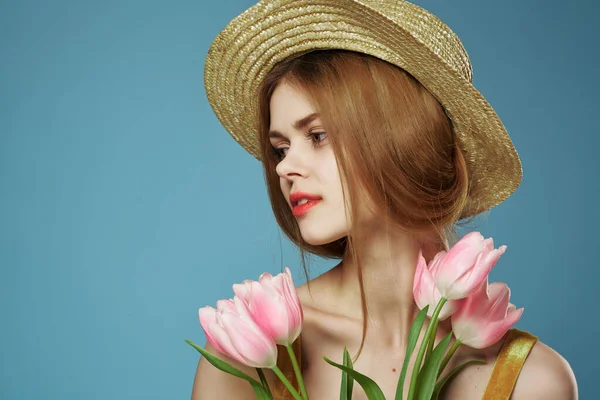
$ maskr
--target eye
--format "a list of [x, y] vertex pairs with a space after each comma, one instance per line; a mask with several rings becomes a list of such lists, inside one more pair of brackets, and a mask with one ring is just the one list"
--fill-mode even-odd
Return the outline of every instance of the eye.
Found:
[[[309, 132], [305, 134], [306, 138], [312, 141], [313, 148], [317, 147], [323, 142], [327, 139], [327, 132]], [[272, 153], [278, 162], [279, 162], [285, 158], [286, 153], [289, 147], [281, 147], [279, 148], [275, 147], [271, 147]]]
[[[309, 136], [312, 138], [317, 138], [316, 142], [318, 143], [324, 141], [327, 137], [327, 133], [325, 132], [313, 132], [306, 135]], [[320, 135], [324, 135], [326, 136], [322, 139], [318, 139], [322, 136]], [[314, 140], [313, 141], [314, 143]]]
[[279, 163], [284, 157], [285, 157], [285, 155], [284, 151], [288, 150], [288, 148], [281, 148], [271, 147], [272, 153], [273, 155]]

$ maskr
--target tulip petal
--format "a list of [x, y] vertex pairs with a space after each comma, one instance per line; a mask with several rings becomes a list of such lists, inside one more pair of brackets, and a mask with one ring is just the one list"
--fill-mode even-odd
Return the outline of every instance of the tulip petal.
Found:
[[251, 282], [245, 282], [241, 284], [234, 284], [233, 286], [233, 290], [236, 296], [245, 301], [247, 297], [251, 296], [250, 295], [251, 287]]
[[471, 347], [480, 349], [491, 346], [493, 344], [499, 341], [506, 333], [520, 318], [525, 308], [521, 308], [509, 314], [506, 318], [489, 324], [490, 325], [485, 326], [483, 334], [480, 334], [479, 337], [470, 344], [464, 343]]
[[499, 282], [495, 282], [490, 284], [488, 288], [488, 297], [491, 304], [488, 311], [488, 315], [491, 320], [499, 320], [505, 318], [507, 314], [507, 308], [509, 304], [510, 296], [510, 289], [505, 283]]
[[284, 290], [284, 297], [287, 303], [287, 307], [294, 318], [296, 324], [301, 325], [303, 321], [303, 312], [300, 300], [293, 281], [290, 270], [286, 266], [286, 274]]
[[199, 317], [200, 323], [205, 333], [207, 339], [219, 352], [223, 353], [224, 351], [222, 347], [215, 339], [212, 333], [211, 326], [217, 324], [216, 319], [216, 310], [209, 306], [207, 306], [199, 309]]
[[282, 273], [276, 276], [272, 279], [271, 283], [268, 287], [268, 288], [273, 296], [280, 297], [284, 295], [285, 291], [286, 282], [285, 278]]
[[251, 311], [252, 318], [262, 330], [277, 342], [282, 334], [287, 338], [288, 324], [287, 311], [278, 293], [273, 288], [266, 285], [263, 286], [257, 283], [253, 291]]
[[[267, 272], [261, 274], [258, 281], [245, 281], [241, 284], [232, 286], [236, 295], [233, 300], [234, 304], [234, 314], [238, 314], [244, 319], [250, 320], [271, 341], [285, 346], [291, 345], [301, 332], [303, 321], [303, 312], [290, 270], [287, 266], [284, 272], [273, 276]], [[231, 304], [222, 304], [222, 309], [232, 309]]]
[[265, 272], [261, 274], [258, 280], [259, 283], [266, 283], [270, 282], [273, 278], [273, 277], [270, 273], [266, 272]]
[[226, 313], [222, 316], [224, 329], [230, 339], [233, 346], [244, 360], [244, 364], [252, 367], [261, 368], [271, 368], [276, 364], [277, 352], [275, 343], [272, 341], [250, 320], [245, 319], [233, 313]]
[[[252, 320], [252, 313], [251, 313], [247, 302], [240, 298], [236, 295], [233, 299], [232, 303], [236, 314], [238, 314], [242, 317], [246, 319]], [[248, 293], [248, 298], [252, 298], [252, 288], [250, 285], [251, 289]]]
[[443, 259], [446, 253], [445, 251], [441, 251], [436, 254], [431, 262], [430, 261], [429, 268], [430, 272], [433, 277], [437, 274], [438, 269], [442, 264], [443, 266]]
[[[436, 304], [437, 306], [436, 295], [437, 290], [436, 288], [429, 270], [427, 266], [425, 258], [423, 256], [422, 251], [419, 250], [417, 267], [415, 273], [413, 293], [417, 306], [421, 309], [425, 308], [426, 305], [430, 305], [427, 313], [428, 317], [432, 317]], [[439, 301], [439, 292], [437, 301]]]
[[245, 364], [245, 358], [241, 354], [236, 348], [233, 343], [230, 336], [224, 327], [217, 325], [213, 325], [211, 328], [211, 333], [215, 341], [221, 346], [222, 350], [221, 352], [231, 358], [237, 361]]
[[497, 282], [487, 285], [487, 276], [477, 290], [465, 299], [462, 307], [452, 316], [451, 323], [455, 336], [464, 344], [471, 347], [481, 349], [496, 343], [521, 316], [523, 309], [515, 310], [515, 306], [509, 303], [510, 290], [506, 284]]
[[295, 284], [290, 270], [287, 266], [284, 271], [286, 282], [287, 287], [292, 296], [294, 303], [295, 304], [299, 305], [301, 304], [296, 290], [295, 289]]
[[422, 254], [422, 252], [420, 249], [418, 256], [418, 260], [415, 272], [413, 284], [413, 295], [416, 305], [422, 310], [428, 303], [423, 292], [423, 276], [426, 269], [426, 262]]
[[219, 315], [213, 308], [208, 306], [199, 310], [200, 321], [208, 341], [218, 352], [238, 361], [243, 363], [243, 359], [232, 344], [230, 339], [221, 325]]
[[[460, 309], [464, 301], [464, 299], [460, 299], [462, 300], [450, 300], [446, 302], [442, 308], [438, 317], [439, 320], [444, 320], [453, 315]], [[439, 303], [439, 298], [438, 301]]]
[[[439, 267], [439, 272], [435, 274], [436, 285], [442, 294], [450, 299], [459, 299], [471, 295], [476, 288], [489, 273], [505, 250], [507, 246], [502, 246], [496, 250], [493, 249], [493, 238], [483, 240], [478, 244], [474, 244], [471, 249], [472, 253], [469, 255], [465, 246], [466, 243], [473, 243], [473, 240], [477, 239], [478, 235], [472, 235], [469, 240], [457, 242], [458, 250], [453, 247], [444, 258], [443, 265]], [[479, 235], [480, 241], [483, 237]]]
[[[418, 254], [418, 258], [413, 285], [413, 295], [416, 305], [422, 310], [425, 306], [429, 305], [427, 316], [431, 318], [442, 296], [441, 295], [435, 284], [434, 275], [438, 265], [442, 262], [445, 252], [439, 252], [430, 263], [428, 267], [420, 249]], [[444, 320], [456, 312], [463, 302], [450, 300], [445, 303], [438, 316], [439, 320]]]
[[440, 265], [436, 267], [435, 281], [438, 289], [442, 295], [451, 299], [459, 299], [467, 296], [460, 293], [464, 284], [458, 280], [464, 279], [465, 275], [469, 274], [484, 248], [484, 243], [483, 238], [479, 232], [472, 232], [464, 237], [449, 250], [443, 257], [443, 261]]
[[485, 241], [482, 235], [478, 232], [471, 232], [458, 241], [446, 254], [444, 258], [446, 258], [445, 262], [453, 265], [455, 272], [460, 275], [462, 272], [468, 269], [473, 265], [476, 258], [485, 248]]

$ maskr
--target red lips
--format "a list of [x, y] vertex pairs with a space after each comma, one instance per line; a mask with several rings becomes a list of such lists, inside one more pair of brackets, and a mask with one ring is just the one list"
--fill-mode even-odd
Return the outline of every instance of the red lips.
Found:
[[307, 193], [298, 191], [298, 192], [291, 193], [289, 197], [292, 207], [296, 206], [298, 202], [302, 199], [313, 200], [319, 200], [322, 198], [321, 197]]
[[[321, 198], [318, 196], [302, 192], [295, 192], [290, 195], [290, 201], [292, 205], [292, 212], [294, 216], [298, 217], [303, 215], [307, 213], [310, 209], [321, 201]], [[309, 200], [305, 203], [298, 206], [298, 202], [303, 199]]]

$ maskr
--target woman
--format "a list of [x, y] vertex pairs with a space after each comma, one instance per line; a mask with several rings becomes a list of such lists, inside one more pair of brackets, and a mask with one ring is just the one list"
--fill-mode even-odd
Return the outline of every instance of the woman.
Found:
[[[224, 126], [239, 143], [262, 162], [274, 214], [283, 231], [301, 250], [342, 261], [331, 270], [297, 289], [304, 309], [304, 331], [295, 344], [308, 393], [315, 400], [339, 398], [340, 372], [322, 360], [324, 356], [339, 362], [345, 345], [352, 352], [355, 370], [374, 378], [389, 400], [394, 398], [410, 326], [418, 310], [413, 301], [412, 284], [418, 252], [421, 248], [427, 261], [456, 241], [455, 224], [503, 202], [517, 187], [521, 178], [521, 163], [509, 137], [493, 109], [471, 84], [472, 74], [468, 56], [455, 34], [431, 13], [405, 1], [297, 1], [262, 1], [232, 21], [216, 38], [206, 60], [205, 81], [209, 101]], [[573, 374], [565, 359], [528, 333], [512, 330], [492, 347], [479, 350], [461, 346], [446, 370], [474, 358], [486, 360], [487, 364], [467, 367], [446, 387], [442, 399], [575, 399], [577, 395]], [[201, 358], [197, 371], [192, 399], [253, 399], [253, 393], [247, 382], [221, 372]], [[277, 399], [289, 398], [276, 377], [265, 371]], [[255, 377], [257, 372], [223, 356], [208, 344], [205, 349]], [[280, 351], [279, 365], [294, 379], [285, 351]], [[451, 330], [448, 319], [439, 323], [437, 342]], [[355, 384], [354, 399], [366, 399], [363, 390]]]

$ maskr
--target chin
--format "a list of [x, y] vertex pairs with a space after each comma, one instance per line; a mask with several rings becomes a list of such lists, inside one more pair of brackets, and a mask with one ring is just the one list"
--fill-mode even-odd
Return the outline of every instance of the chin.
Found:
[[320, 230], [310, 230], [301, 228], [301, 234], [304, 241], [312, 246], [316, 246], [328, 244], [347, 236], [347, 232], [336, 232], [330, 231], [328, 232], [322, 229]]

